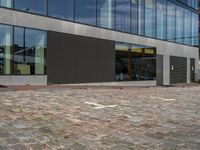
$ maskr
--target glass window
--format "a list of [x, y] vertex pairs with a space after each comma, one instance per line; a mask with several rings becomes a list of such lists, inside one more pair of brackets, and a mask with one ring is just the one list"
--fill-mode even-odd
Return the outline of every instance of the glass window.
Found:
[[199, 44], [199, 38], [198, 34], [199, 34], [198, 24], [199, 22], [198, 21], [199, 17], [198, 19], [198, 14], [192, 13], [192, 45], [194, 46], [198, 46]]
[[14, 29], [14, 69], [13, 73], [16, 75], [23, 74], [29, 74], [29, 68], [27, 64], [26, 63], [24, 47], [24, 28], [16, 27]]
[[184, 43], [184, 37], [183, 39], [184, 35], [184, 9], [182, 7], [176, 6], [176, 42], [179, 43]]
[[144, 46], [136, 45], [132, 45], [124, 43], [116, 43], [116, 68], [115, 76], [117, 81], [121, 81], [142, 80], [156, 80], [156, 49], [154, 48], [149, 48]]
[[75, 0], [75, 21], [82, 23], [93, 25], [96, 25], [96, 0]]
[[135, 34], [138, 34], [138, 0], [132, 0], [131, 3], [131, 32]]
[[12, 8], [13, 5], [12, 2], [13, 4], [12, 0], [0, 0], [0, 6], [11, 8]]
[[119, 81], [123, 81], [127, 80], [125, 81], [131, 80], [132, 76], [131, 67], [132, 69], [131, 58], [131, 49], [130, 44], [122, 43], [116, 43], [116, 64], [115, 62], [116, 66], [115, 68], [116, 80]]
[[124, 32], [130, 32], [130, 13], [131, 15], [130, 7], [131, 9], [130, 3], [131, 5], [130, 0], [116, 0], [116, 30]]
[[184, 44], [191, 45], [191, 35], [192, 37], [191, 32], [191, 24], [192, 26], [191, 16], [192, 14], [189, 10], [185, 9], [184, 18]]
[[15, 9], [21, 10], [23, 11], [35, 13], [40, 14], [44, 14], [42, 15], [46, 14], [46, 0], [15, 0], [15, 4], [14, 5]]
[[151, 37], [155, 37], [156, 35], [156, 0], [145, 0], [145, 35]]
[[59, 2], [54, 0], [48, 0], [48, 15], [53, 17], [58, 18], [69, 20], [73, 20], [74, 18], [74, 0], [59, 0]]
[[12, 57], [11, 56], [12, 40], [12, 27], [10, 26], [4, 25], [0, 25], [0, 75], [7, 75], [11, 74], [11, 61]]
[[162, 39], [165, 40], [166, 38], [167, 32], [166, 34], [167, 28], [167, 5], [166, 0], [157, 0], [157, 37], [158, 39]]
[[45, 68], [46, 62], [45, 58], [46, 46], [46, 32], [44, 31], [29, 29], [25, 28], [15, 27], [14, 30], [14, 74], [17, 75], [41, 75], [45, 74]]
[[45, 58], [46, 44], [46, 32], [44, 31], [29, 29], [25, 29], [25, 61], [27, 65], [28, 72], [26, 73], [31, 74], [45, 74], [45, 70], [46, 62]]
[[113, 0], [97, 0], [97, 25], [100, 27], [112, 29], [116, 28], [115, 27], [115, 1]]
[[175, 14], [176, 11], [174, 10], [176, 9], [175, 4], [172, 3], [168, 1], [167, 4], [167, 40], [170, 41], [174, 41], [174, 42], [176, 41], [175, 28], [176, 24], [175, 19], [176, 15], [175, 17], [176, 12]]
[[144, 29], [144, 24], [145, 26], [144, 22], [145, 24], [144, 18], [145, 20], [144, 14], [145, 10], [144, 12], [145, 8], [145, 3], [144, 2], [146, 1], [142, 0], [138, 0], [138, 34], [140, 35], [144, 35], [145, 34]]

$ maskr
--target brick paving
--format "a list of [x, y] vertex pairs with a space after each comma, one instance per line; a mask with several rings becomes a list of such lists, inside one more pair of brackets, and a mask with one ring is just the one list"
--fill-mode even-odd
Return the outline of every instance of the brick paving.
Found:
[[174, 87], [128, 88], [114, 88], [98, 87], [76, 88], [59, 88], [59, 87], [43, 89], [21, 90], [16, 91], [3, 89], [0, 93], [0, 150], [200, 150], [200, 86], [193, 86], [189, 87]]

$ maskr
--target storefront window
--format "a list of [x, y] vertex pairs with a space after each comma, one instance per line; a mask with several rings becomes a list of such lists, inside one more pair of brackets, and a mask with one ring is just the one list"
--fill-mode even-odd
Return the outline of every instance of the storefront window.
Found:
[[116, 43], [116, 73], [115, 71], [116, 77], [116, 81], [132, 81], [151, 80], [156, 80], [156, 50], [155, 48], [147, 47], [139, 45], [134, 45], [123, 43]]

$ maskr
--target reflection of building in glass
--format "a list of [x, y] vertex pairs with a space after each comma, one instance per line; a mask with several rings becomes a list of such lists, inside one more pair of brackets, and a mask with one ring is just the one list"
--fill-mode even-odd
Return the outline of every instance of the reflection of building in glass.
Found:
[[[156, 80], [158, 85], [168, 85], [171, 83], [190, 82], [197, 78], [198, 60], [199, 33], [198, 26], [199, 17], [198, 6], [198, 0], [59, 0], [59, 2], [54, 0], [0, 0], [0, 17], [5, 19], [0, 19], [0, 49], [4, 49], [0, 54], [0, 74], [5, 80], [12, 77], [13, 83], [21, 83], [27, 82], [27, 84], [37, 83], [38, 84], [56, 83], [104, 82], [111, 81], [133, 81]], [[27, 80], [20, 81], [25, 76]], [[0, 78], [0, 84], [3, 83]]]

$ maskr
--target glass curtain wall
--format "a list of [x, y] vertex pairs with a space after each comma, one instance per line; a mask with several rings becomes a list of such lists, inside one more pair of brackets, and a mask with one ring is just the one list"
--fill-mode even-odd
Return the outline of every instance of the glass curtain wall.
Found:
[[185, 9], [184, 18], [184, 44], [189, 45], [193, 44], [191, 43], [192, 37], [191, 39], [192, 35], [191, 28], [192, 22], [191, 18], [192, 14], [189, 10]]
[[157, 38], [159, 39], [166, 40], [167, 34], [167, 24], [166, 26], [167, 22], [167, 4], [166, 0], [157, 0]]
[[145, 35], [145, 0], [138, 0], [138, 34], [141, 35]]
[[176, 12], [176, 8], [175, 4], [172, 3], [168, 1], [167, 4], [167, 40], [170, 41], [175, 42], [176, 40], [176, 36], [175, 32], [176, 34], [175, 30], [176, 32], [175, 26], [176, 28], [176, 14], [175, 16]]
[[197, 14], [193, 13], [192, 14], [192, 45], [197, 46], [199, 45], [199, 32], [198, 25], [199, 21], [198, 23], [199, 19], [199, 16]]
[[96, 0], [75, 0], [75, 21], [86, 24], [92, 25], [96, 25]]
[[97, 0], [97, 26], [110, 29], [115, 29], [115, 0]]
[[59, 2], [54, 0], [48, 0], [48, 15], [52, 17], [68, 20], [69, 20], [73, 21], [74, 19], [74, 0], [59, 0]]
[[124, 32], [130, 32], [130, 26], [131, 5], [130, 0], [116, 0], [116, 30]]
[[0, 0], [0, 6], [11, 8], [12, 8], [13, 4], [13, 1], [11, 0]]
[[176, 42], [179, 43], [184, 43], [184, 9], [182, 7], [176, 6]]
[[[42, 15], [47, 15], [51, 17], [67, 20], [94, 26], [110, 29], [127, 33], [131, 33], [144, 36], [151, 37], [163, 40], [184, 44], [196, 46], [198, 45], [198, 37], [197, 39], [198, 26], [197, 28], [198, 13], [193, 12], [196, 10], [187, 9], [183, 4], [179, 6], [178, 4], [173, 1], [169, 0], [59, 0], [59, 2], [52, 0], [0, 0], [0, 6], [7, 7], [13, 7], [18, 10], [34, 13]], [[196, 8], [198, 4], [198, 0], [180, 0], [180, 1], [189, 5]], [[192, 37], [188, 39], [190, 35]], [[191, 15], [191, 18], [188, 17]]]
[[46, 12], [46, 10], [47, 0], [15, 0], [14, 3], [15, 1], [14, 5], [15, 9], [21, 10], [23, 11], [35, 13], [39, 14], [46, 15], [47, 10]]
[[12, 49], [12, 26], [2, 25], [0, 25], [0, 75], [7, 75], [11, 74], [11, 63], [12, 57], [11, 53]]
[[23, 28], [19, 27], [15, 27], [14, 30], [14, 72], [12, 72], [16, 75], [41, 75], [45, 74], [45, 70], [46, 62], [45, 58], [46, 44], [46, 33], [47, 32], [38, 30]]
[[138, 34], [138, 0], [131, 0], [131, 33], [136, 34]]
[[145, 35], [151, 37], [156, 37], [156, 0], [145, 0]]

